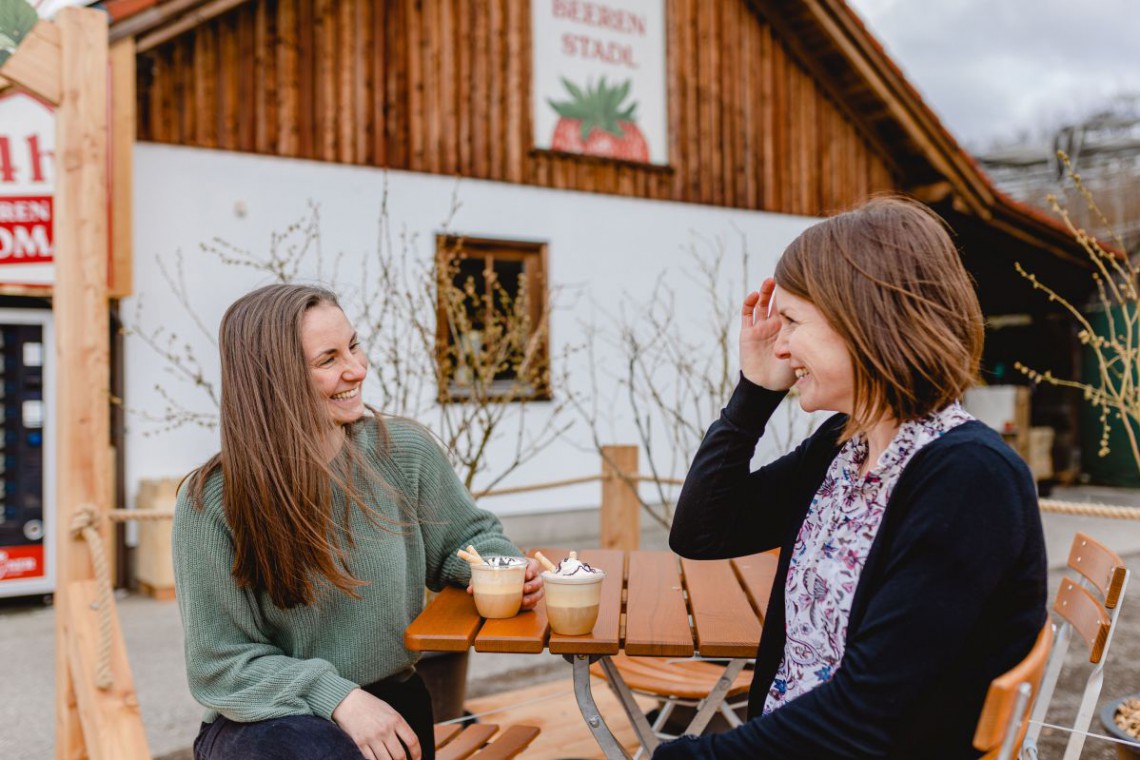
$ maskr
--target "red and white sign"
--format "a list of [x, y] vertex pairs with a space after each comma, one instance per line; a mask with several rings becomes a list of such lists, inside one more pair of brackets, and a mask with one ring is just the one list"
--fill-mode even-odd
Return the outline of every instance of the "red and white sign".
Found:
[[532, 101], [535, 148], [657, 165], [669, 163], [667, 120], [665, 0], [531, 0], [532, 36]]
[[53, 110], [34, 97], [21, 93], [13, 93], [0, 98], [0, 283], [47, 286], [54, 283], [54, 250], [53, 217], [55, 120]]
[[44, 555], [44, 548], [42, 544], [28, 545], [0, 547], [0, 581], [9, 581], [18, 579], [41, 578], [45, 576]]

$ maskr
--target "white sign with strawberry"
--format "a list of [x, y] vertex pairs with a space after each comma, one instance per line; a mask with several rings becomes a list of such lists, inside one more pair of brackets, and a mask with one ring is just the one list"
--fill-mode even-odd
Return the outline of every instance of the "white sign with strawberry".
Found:
[[665, 0], [606, 0], [597, 3], [580, 0], [532, 0], [534, 142], [536, 148], [641, 163], [668, 164], [665, 50]]

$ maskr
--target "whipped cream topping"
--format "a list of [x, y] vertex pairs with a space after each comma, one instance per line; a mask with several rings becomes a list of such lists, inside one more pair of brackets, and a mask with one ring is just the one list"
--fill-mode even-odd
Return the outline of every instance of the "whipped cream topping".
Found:
[[492, 567], [513, 567], [526, 565], [526, 560], [521, 558], [508, 556], [491, 556], [483, 559], [483, 564]]
[[600, 573], [601, 571], [592, 567], [588, 564], [574, 557], [567, 557], [559, 562], [554, 573], [555, 575], [565, 577]]

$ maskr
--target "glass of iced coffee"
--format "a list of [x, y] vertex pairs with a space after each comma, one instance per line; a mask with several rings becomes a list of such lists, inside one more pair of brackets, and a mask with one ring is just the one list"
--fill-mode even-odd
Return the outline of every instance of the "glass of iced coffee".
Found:
[[482, 562], [471, 563], [472, 585], [475, 604], [479, 614], [485, 618], [510, 618], [517, 614], [521, 605], [527, 564], [525, 560], [517, 557], [499, 556], [484, 557]]
[[584, 635], [592, 632], [598, 616], [602, 582], [605, 577], [605, 572], [577, 559], [576, 553], [571, 552], [570, 556], [562, 560], [554, 569], [542, 573], [545, 591], [545, 600], [548, 618], [552, 632], [562, 635]]

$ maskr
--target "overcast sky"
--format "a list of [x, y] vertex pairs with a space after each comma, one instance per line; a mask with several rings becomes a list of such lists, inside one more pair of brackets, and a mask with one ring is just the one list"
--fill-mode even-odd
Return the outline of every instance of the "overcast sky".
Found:
[[1088, 114], [1122, 92], [1140, 96], [1140, 0], [859, 0], [848, 0], [957, 140], [975, 150], [984, 149], [997, 140], [1009, 140], [1022, 133], [1036, 134]]

